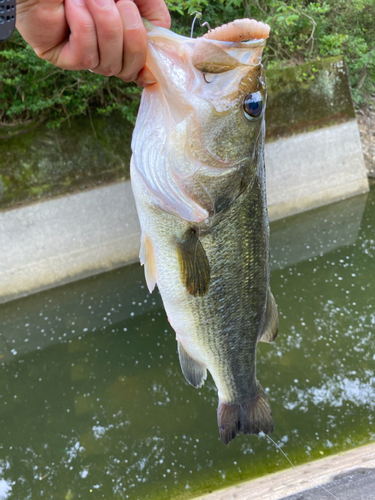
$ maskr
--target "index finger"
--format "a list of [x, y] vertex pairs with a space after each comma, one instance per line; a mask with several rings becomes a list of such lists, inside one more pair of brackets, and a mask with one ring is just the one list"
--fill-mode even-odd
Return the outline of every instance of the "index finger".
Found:
[[16, 25], [23, 38], [37, 51], [42, 53], [54, 47], [63, 41], [67, 36], [69, 31], [65, 16], [64, 0], [39, 0], [38, 2], [31, 0], [17, 0], [17, 8]]

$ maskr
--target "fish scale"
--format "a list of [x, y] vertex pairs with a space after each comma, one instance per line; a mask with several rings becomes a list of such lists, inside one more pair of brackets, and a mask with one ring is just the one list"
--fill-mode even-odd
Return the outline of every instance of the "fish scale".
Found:
[[[266, 214], [255, 219], [260, 222], [255, 228], [247, 213], [259, 209], [259, 193], [253, 189], [239, 197], [227, 216], [207, 237], [207, 245], [204, 236], [201, 241], [207, 249], [209, 261], [213, 263], [212, 272], [213, 276], [217, 276], [219, 281], [201, 301], [191, 301], [191, 310], [198, 308], [196, 318], [210, 318], [205, 330], [200, 337], [201, 342], [205, 340], [209, 349], [212, 342], [215, 347], [216, 357], [221, 363], [217, 370], [219, 378], [224, 380], [227, 391], [231, 398], [228, 402], [245, 399], [255, 386], [255, 374], [251, 367], [255, 367], [255, 342], [262, 319], [263, 313], [262, 307], [268, 286], [268, 280], [263, 271], [266, 265], [258, 260], [267, 254], [267, 248], [258, 248], [267, 241], [259, 241], [267, 222], [264, 218]], [[226, 295], [232, 298], [232, 302], [220, 307], [217, 302]], [[218, 262], [214, 257], [221, 246], [221, 258]], [[254, 304], [253, 295], [260, 297], [259, 303]], [[232, 255], [240, 256], [237, 262], [233, 262]], [[223, 368], [225, 375], [221, 376]], [[231, 261], [231, 268], [227, 265]], [[220, 330], [223, 334], [217, 335]]]

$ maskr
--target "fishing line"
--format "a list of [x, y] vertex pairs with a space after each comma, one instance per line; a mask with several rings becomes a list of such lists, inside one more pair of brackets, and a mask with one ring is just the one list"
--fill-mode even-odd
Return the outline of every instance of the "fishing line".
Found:
[[[289, 458], [279, 445], [267, 434], [264, 435], [275, 445], [275, 446], [283, 455], [294, 469], [296, 469], [296, 467]], [[312, 478], [307, 480], [316, 484], [315, 485], [321, 488], [327, 493], [337, 500], [339, 500], [339, 498], [337, 497], [322, 485], [318, 483], [313, 479]]]
[[196, 18], [197, 20], [198, 18], [200, 27], [203, 27], [206, 26], [210, 32], [211, 30], [209, 23], [207, 22], [201, 23], [202, 13], [198, 11], [196, 11], [191, 14], [192, 15], [196, 14], [195, 15], [195, 16], [192, 23], [191, 32], [191, 38], [193, 38], [193, 34]]

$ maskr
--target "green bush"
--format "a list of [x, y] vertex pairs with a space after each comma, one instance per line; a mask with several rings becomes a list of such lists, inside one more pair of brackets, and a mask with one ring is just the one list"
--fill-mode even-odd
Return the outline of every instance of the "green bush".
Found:
[[[95, 109], [98, 113], [109, 114], [115, 110], [121, 111], [124, 117], [134, 124], [139, 102], [141, 91], [135, 84], [127, 84], [116, 78], [109, 78], [86, 71], [68, 71], [60, 69], [43, 60], [39, 59], [33, 51], [16, 32], [11, 39], [4, 44], [0, 54], [0, 125], [10, 126], [14, 128], [16, 134], [22, 132], [25, 127], [44, 121], [48, 118], [48, 126], [57, 127], [63, 122], [75, 116], [90, 113], [90, 108]], [[0, 139], [2, 130], [0, 127]]]
[[[306, 0], [214, 0], [166, 0], [173, 17], [172, 29], [189, 37], [194, 11], [203, 12], [202, 21], [208, 21], [212, 28], [237, 18], [250, 17], [269, 23], [272, 29], [264, 60], [267, 67], [282, 67], [333, 55], [344, 54], [348, 64], [353, 95], [356, 105], [367, 104], [375, 97], [375, 0], [329, 0], [321, 2]], [[118, 79], [103, 77], [86, 71], [72, 72], [58, 69], [39, 59], [17, 33], [7, 43], [3, 44], [0, 53], [0, 127], [0, 138], [5, 125], [7, 132], [21, 133], [23, 129], [48, 119], [49, 126], [58, 127], [62, 122], [75, 116], [90, 113], [90, 108], [106, 115], [118, 109], [130, 122], [134, 123], [141, 90], [133, 84], [127, 84]], [[193, 35], [198, 36], [207, 30], [197, 24]]]
[[247, 14], [270, 24], [272, 29], [267, 48], [265, 62], [269, 67], [280, 67], [287, 65], [294, 64], [329, 56], [344, 55], [348, 65], [353, 96], [355, 104], [367, 103], [374, 98], [375, 86], [375, 0], [329, 0], [322, 2], [314, 2], [307, 0], [276, 1], [263, 0], [247, 2]]

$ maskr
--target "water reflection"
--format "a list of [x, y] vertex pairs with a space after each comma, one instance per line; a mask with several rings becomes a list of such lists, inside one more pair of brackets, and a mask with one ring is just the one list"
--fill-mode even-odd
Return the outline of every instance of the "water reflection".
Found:
[[[197, 391], [185, 383], [178, 363], [174, 335], [168, 324], [157, 292], [150, 296], [144, 285], [142, 268], [135, 265], [1, 306], [0, 369], [0, 499], [46, 498], [51, 499], [168, 499], [189, 496], [287, 467], [287, 461], [265, 437], [239, 436], [227, 449], [219, 440], [216, 421], [217, 395], [211, 378]], [[373, 428], [375, 392], [374, 358], [375, 242], [375, 191], [367, 197], [361, 197], [275, 223], [273, 227], [273, 260], [272, 287], [280, 309], [280, 334], [275, 346], [261, 345], [259, 349], [258, 376], [270, 399], [276, 422], [275, 440], [295, 463], [375, 440]]]

